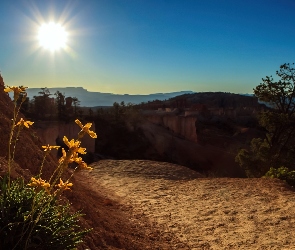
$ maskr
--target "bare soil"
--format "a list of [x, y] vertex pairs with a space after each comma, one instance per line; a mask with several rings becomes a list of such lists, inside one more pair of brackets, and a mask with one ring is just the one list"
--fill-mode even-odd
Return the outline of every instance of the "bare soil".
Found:
[[76, 187], [69, 197], [75, 207], [84, 209], [86, 215], [83, 221], [83, 225], [93, 227], [93, 231], [89, 235], [81, 249], [188, 249], [192, 250], [207, 249], [295, 249], [294, 225], [295, 219], [295, 195], [294, 190], [278, 179], [242, 179], [220, 178], [204, 178], [199, 174], [185, 167], [166, 163], [139, 160], [127, 161], [104, 160], [93, 164], [94, 170], [90, 172], [81, 172], [75, 177]]

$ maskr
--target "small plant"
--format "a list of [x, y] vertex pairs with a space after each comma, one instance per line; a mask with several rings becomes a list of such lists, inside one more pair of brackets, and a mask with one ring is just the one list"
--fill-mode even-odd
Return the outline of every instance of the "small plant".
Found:
[[74, 249], [77, 244], [81, 242], [81, 238], [89, 231], [85, 230], [79, 231], [79, 227], [77, 224], [78, 219], [81, 215], [79, 212], [71, 214], [69, 210], [69, 204], [63, 205], [58, 205], [58, 197], [49, 195], [44, 189], [37, 191], [33, 188], [26, 186], [22, 178], [11, 182], [10, 188], [8, 187], [6, 177], [0, 181], [1, 188], [0, 201], [1, 212], [0, 223], [1, 246], [5, 249], [49, 249], [57, 249], [61, 250], [68, 249]]
[[[29, 183], [25, 184], [24, 179], [11, 180], [11, 170], [13, 163], [17, 141], [20, 133], [23, 128], [29, 128], [33, 123], [22, 118], [18, 120], [20, 108], [26, 97], [26, 87], [8, 87], [3, 91], [8, 92], [13, 91], [14, 95], [14, 112], [8, 146], [8, 169], [7, 173], [0, 181], [0, 227], [1, 249], [13, 249], [17, 250], [30, 249], [75, 249], [78, 243], [82, 242], [82, 238], [90, 230], [81, 230], [78, 224], [78, 218], [83, 215], [80, 212], [70, 213], [70, 207], [69, 203], [62, 203], [60, 197], [63, 192], [70, 189], [73, 185], [70, 180], [77, 169], [90, 169], [78, 154], [86, 154], [86, 148], [80, 147], [81, 139], [85, 134], [89, 134], [93, 138], [97, 137], [96, 133], [90, 130], [91, 122], [84, 125], [78, 120], [75, 121], [81, 129], [77, 139], [70, 140], [64, 136], [63, 140], [69, 150], [62, 149], [62, 155], [58, 162], [58, 164], [48, 181], [42, 179], [42, 171], [45, 160], [51, 150], [60, 148], [57, 146], [42, 146], [45, 154], [40, 169], [39, 174], [31, 179]], [[62, 180], [63, 175], [69, 164], [75, 162], [77, 165], [71, 176], [65, 181]], [[20, 93], [23, 97], [21, 103], [18, 104]]]
[[265, 174], [265, 177], [276, 178], [286, 181], [289, 185], [294, 186], [295, 186], [295, 172], [294, 170], [290, 170], [286, 167], [280, 167], [276, 169], [276, 168], [271, 167], [269, 171]]

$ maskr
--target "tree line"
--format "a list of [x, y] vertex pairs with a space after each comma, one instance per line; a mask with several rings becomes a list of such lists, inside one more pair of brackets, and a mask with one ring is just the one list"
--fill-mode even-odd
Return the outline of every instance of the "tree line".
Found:
[[38, 93], [40, 95], [34, 96], [31, 100], [29, 97], [23, 96], [25, 94], [21, 93], [18, 100], [19, 104], [23, 98], [26, 98], [21, 108], [21, 112], [28, 117], [32, 119], [47, 120], [56, 120], [67, 121], [73, 117], [77, 117], [81, 116], [83, 112], [80, 108], [80, 102], [77, 97], [65, 97], [65, 94], [61, 93], [62, 92], [57, 91], [53, 94], [50, 93], [49, 89], [45, 87], [41, 89]]

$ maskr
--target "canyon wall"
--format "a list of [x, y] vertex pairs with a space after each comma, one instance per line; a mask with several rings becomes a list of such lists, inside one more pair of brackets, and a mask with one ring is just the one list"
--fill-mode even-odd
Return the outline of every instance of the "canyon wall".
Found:
[[148, 114], [145, 116], [147, 120], [153, 123], [154, 124], [167, 128], [173, 132], [173, 133], [190, 141], [194, 142], [198, 142], [198, 140], [196, 132], [196, 125], [197, 118], [194, 116], [181, 116], [174, 114], [164, 113], [166, 114], [159, 114], [155, 112], [154, 113]]
[[[38, 136], [42, 138], [42, 139], [46, 144], [53, 145], [57, 145], [56, 141], [62, 142], [63, 135], [64, 136], [66, 136], [69, 140], [74, 139], [76, 139], [79, 132], [81, 130], [79, 126], [74, 122], [67, 123], [63, 122], [45, 121], [39, 121], [34, 124], [35, 129], [37, 132]], [[94, 153], [95, 151], [95, 139], [92, 138], [87, 134], [82, 138], [81, 147], [85, 147], [87, 152], [91, 152]], [[93, 124], [91, 128], [92, 131], [95, 131], [95, 125]]]
[[[206, 117], [200, 114], [195, 111], [187, 112], [183, 115], [179, 115], [179, 111], [150, 110], [143, 113], [147, 121], [141, 125], [142, 130], [156, 151], [158, 155], [162, 156], [163, 160], [186, 166], [199, 171], [204, 171], [218, 176], [237, 177], [245, 177], [244, 172], [235, 161], [235, 157], [239, 148], [247, 141], [254, 137], [247, 128], [243, 133], [242, 127], [234, 123], [233, 120], [229, 119], [229, 115], [214, 115], [210, 114]], [[248, 122], [251, 116], [245, 116]]]
[[158, 155], [164, 157], [158, 161], [165, 161], [175, 163], [186, 166], [198, 171], [203, 171], [203, 173], [210, 172], [216, 174], [217, 176], [232, 177], [245, 177], [243, 172], [235, 161], [235, 154], [230, 153], [221, 148], [210, 145], [201, 145], [195, 142], [181, 138], [175, 134], [172, 130], [168, 130], [161, 126], [155, 124], [154, 122], [147, 121], [144, 123], [140, 124], [145, 136], [150, 142], [152, 144]]

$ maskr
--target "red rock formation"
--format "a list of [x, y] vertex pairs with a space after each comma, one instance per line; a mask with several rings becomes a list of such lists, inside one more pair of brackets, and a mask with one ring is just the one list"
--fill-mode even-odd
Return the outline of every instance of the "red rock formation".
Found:
[[140, 125], [146, 137], [153, 145], [158, 154], [162, 156], [165, 161], [174, 162], [181, 165], [187, 166], [195, 170], [212, 171], [213, 173], [217, 173], [224, 176], [238, 177], [242, 177], [243, 173], [234, 159], [235, 155], [232, 154], [221, 148], [215, 147], [211, 145], [201, 145], [192, 141], [186, 140], [180, 138], [170, 131], [149, 121], [148, 121]]
[[[40, 149], [43, 144], [38, 136], [32, 127], [28, 129], [24, 127], [20, 134], [19, 139], [17, 142], [15, 154], [15, 162], [19, 164], [23, 169], [27, 169], [34, 175], [38, 174], [43, 157], [45, 153]], [[13, 103], [7, 93], [4, 92], [4, 82], [2, 77], [0, 74], [0, 142], [1, 140], [0, 149], [0, 156], [7, 158], [8, 154], [8, 144], [11, 127], [11, 119], [13, 116]], [[44, 168], [44, 174], [46, 177], [51, 175], [52, 172], [55, 167], [55, 161], [49, 156], [45, 162]], [[23, 117], [25, 119], [21, 113], [19, 117]]]
[[195, 123], [196, 123], [197, 118], [193, 116], [178, 116], [174, 114], [165, 113], [163, 114], [158, 114], [154, 113], [153, 115], [148, 115], [146, 116], [147, 120], [155, 124], [160, 125], [167, 128], [172, 131], [177, 135], [186, 139], [193, 142], [198, 142]]

